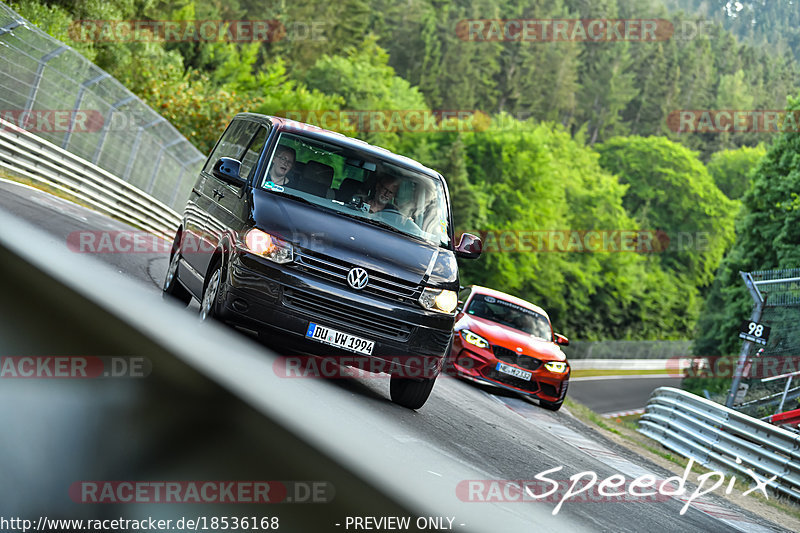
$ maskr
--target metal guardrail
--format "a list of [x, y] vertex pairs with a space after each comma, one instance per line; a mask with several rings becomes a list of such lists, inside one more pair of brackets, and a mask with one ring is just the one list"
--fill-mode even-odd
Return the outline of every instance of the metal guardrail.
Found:
[[160, 235], [170, 240], [181, 219], [179, 214], [168, 206], [99, 167], [41, 138], [0, 119], [0, 167], [30, 179], [45, 182], [76, 197], [102, 212], [150, 232]]
[[[171, 124], [117, 80], [76, 51], [38, 28], [0, 1], [0, 117], [15, 122], [17, 127], [27, 130], [127, 182], [174, 209], [181, 210], [186, 203], [197, 175], [206, 157]], [[55, 113], [69, 120], [55, 120]]]
[[741, 473], [745, 480], [751, 480], [748, 469], [758, 475], [760, 480], [778, 477], [766, 485], [781, 494], [800, 501], [800, 435], [779, 428], [687, 392], [669, 387], [661, 387], [654, 391], [639, 422], [639, 432], [658, 441], [666, 447], [709, 468]]

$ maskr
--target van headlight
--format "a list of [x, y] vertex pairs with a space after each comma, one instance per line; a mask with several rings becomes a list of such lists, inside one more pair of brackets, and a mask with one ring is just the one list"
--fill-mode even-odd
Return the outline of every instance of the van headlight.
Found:
[[293, 246], [287, 242], [261, 230], [256, 228], [252, 228], [245, 234], [244, 243], [247, 250], [279, 264], [288, 263], [293, 261]]
[[423, 308], [444, 313], [452, 313], [457, 306], [458, 302], [456, 292], [448, 290], [429, 288], [424, 289], [418, 301]]
[[552, 372], [557, 373], [562, 373], [566, 371], [567, 365], [565, 362], [546, 362], [545, 365], [546, 369]]

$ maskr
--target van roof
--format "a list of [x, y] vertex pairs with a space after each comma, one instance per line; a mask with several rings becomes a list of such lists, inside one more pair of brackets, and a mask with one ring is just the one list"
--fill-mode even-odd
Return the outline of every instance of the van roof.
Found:
[[438, 172], [410, 158], [400, 155], [381, 147], [370, 144], [363, 140], [347, 136], [341, 133], [328, 130], [312, 125], [280, 117], [251, 113], [239, 113], [233, 118], [245, 118], [266, 124], [270, 124], [282, 131], [309, 135], [311, 137], [355, 149], [365, 151], [377, 157], [424, 173], [436, 178], [444, 179]]

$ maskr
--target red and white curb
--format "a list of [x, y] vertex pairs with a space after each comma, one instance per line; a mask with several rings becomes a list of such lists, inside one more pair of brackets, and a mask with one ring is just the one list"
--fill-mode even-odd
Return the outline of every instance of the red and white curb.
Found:
[[645, 408], [640, 408], [638, 409], [628, 410], [609, 413], [599, 415], [603, 418], [610, 419], [635, 415], [640, 415], [645, 412]]

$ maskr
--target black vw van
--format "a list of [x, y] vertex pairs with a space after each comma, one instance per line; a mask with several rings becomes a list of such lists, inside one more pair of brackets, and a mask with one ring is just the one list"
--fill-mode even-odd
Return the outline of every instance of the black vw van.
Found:
[[442, 175], [410, 159], [356, 139], [309, 125], [276, 117], [244, 113], [234, 117], [207, 160], [192, 191], [172, 247], [169, 266], [163, 288], [164, 294], [187, 304], [194, 298], [199, 299], [202, 319], [212, 318], [254, 331], [268, 344], [284, 346], [295, 352], [338, 359], [350, 365], [391, 374], [390, 392], [393, 402], [415, 410], [425, 403], [450, 351], [459, 284], [457, 257], [476, 258], [481, 254], [481, 239], [466, 233], [455, 246], [448, 190]]

